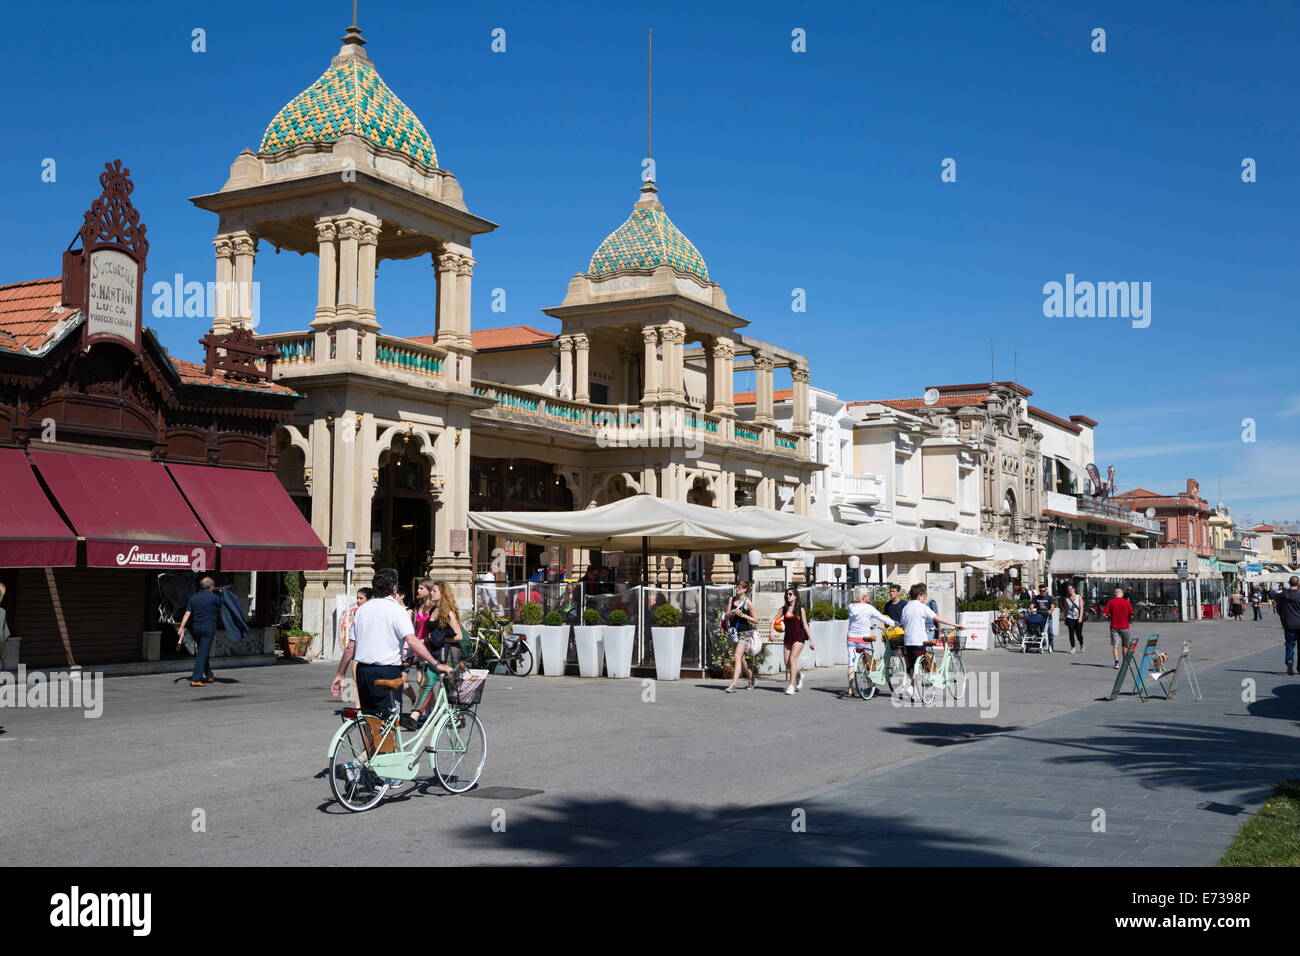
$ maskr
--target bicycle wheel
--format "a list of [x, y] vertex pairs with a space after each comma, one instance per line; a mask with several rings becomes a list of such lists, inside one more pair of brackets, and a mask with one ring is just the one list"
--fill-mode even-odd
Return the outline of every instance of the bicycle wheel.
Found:
[[534, 663], [534, 658], [526, 642], [521, 641], [518, 645], [517, 652], [508, 656], [504, 660], [507, 668], [512, 675], [522, 677], [531, 674]]
[[367, 765], [369, 730], [364, 720], [356, 718], [336, 743], [330, 755], [329, 777], [331, 790], [336, 800], [346, 809], [352, 812], [362, 812], [376, 806], [384, 797], [389, 787], [388, 781], [377, 776]]
[[909, 681], [905, 657], [900, 650], [892, 650], [887, 656], [885, 666], [885, 679], [893, 696], [898, 696], [901, 690]]
[[939, 688], [936, 681], [937, 671], [936, 665], [926, 655], [922, 654], [918, 657], [914, 666], [913, 685], [916, 696], [924, 706], [933, 705], [938, 698]]
[[468, 791], [476, 784], [485, 764], [487, 749], [486, 734], [482, 722], [472, 710], [459, 709], [453, 711], [440, 725], [433, 741], [434, 753], [434, 770], [441, 785], [450, 792], [459, 794]]
[[951, 661], [948, 676], [947, 690], [955, 700], [960, 701], [964, 696], [967, 674], [964, 662], [959, 655], [954, 654]]
[[853, 688], [857, 698], [864, 701], [869, 700], [875, 695], [877, 688], [868, 671], [869, 662], [865, 655], [859, 655], [853, 674]]

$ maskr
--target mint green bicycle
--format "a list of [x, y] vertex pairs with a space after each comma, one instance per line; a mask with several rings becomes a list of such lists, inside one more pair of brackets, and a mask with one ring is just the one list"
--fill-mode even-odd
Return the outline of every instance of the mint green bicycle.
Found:
[[[944, 631], [938, 639], [923, 642], [923, 652], [917, 657], [913, 670], [913, 683], [916, 696], [924, 706], [932, 706], [943, 692], [951, 694], [954, 700], [960, 701], [965, 692], [967, 674], [965, 666], [960, 656], [959, 639], [955, 631]], [[942, 656], [937, 658], [935, 650], [939, 647], [945, 648]]]
[[[347, 811], [362, 812], [377, 806], [395, 785], [416, 779], [421, 758], [428, 753], [430, 767], [441, 785], [452, 794], [464, 793], [476, 785], [486, 762], [487, 746], [485, 727], [473, 709], [480, 702], [487, 676], [463, 670], [442, 679], [426, 664], [421, 665], [421, 691], [411, 712], [428, 714], [423, 723], [414, 732], [401, 729], [397, 709], [384, 718], [345, 708], [342, 712], [343, 722], [328, 746], [330, 788], [335, 798]], [[390, 681], [380, 680], [374, 683], [400, 692], [404, 679], [396, 678]]]

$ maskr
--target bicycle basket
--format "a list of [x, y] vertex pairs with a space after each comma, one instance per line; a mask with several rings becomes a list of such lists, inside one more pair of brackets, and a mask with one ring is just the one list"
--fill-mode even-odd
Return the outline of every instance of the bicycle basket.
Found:
[[460, 706], [470, 706], [477, 705], [481, 701], [488, 673], [487, 669], [472, 669], [464, 671], [460, 671], [449, 695], [449, 699], [452, 704]]

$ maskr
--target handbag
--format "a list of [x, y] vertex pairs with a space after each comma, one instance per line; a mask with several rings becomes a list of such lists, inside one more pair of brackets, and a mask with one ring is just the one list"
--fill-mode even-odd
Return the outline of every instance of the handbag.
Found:
[[746, 653], [752, 656], [756, 656], [762, 651], [762, 640], [757, 630], [751, 630], [747, 639], [747, 646]]

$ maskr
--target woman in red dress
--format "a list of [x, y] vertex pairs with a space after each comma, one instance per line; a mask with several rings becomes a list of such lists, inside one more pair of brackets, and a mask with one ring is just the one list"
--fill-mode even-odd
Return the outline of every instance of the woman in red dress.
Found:
[[805, 644], [811, 644], [807, 616], [796, 589], [792, 587], [785, 592], [785, 603], [781, 614], [784, 638], [784, 659], [790, 682], [785, 692], [789, 696], [802, 688], [803, 677], [798, 671], [798, 658]]

